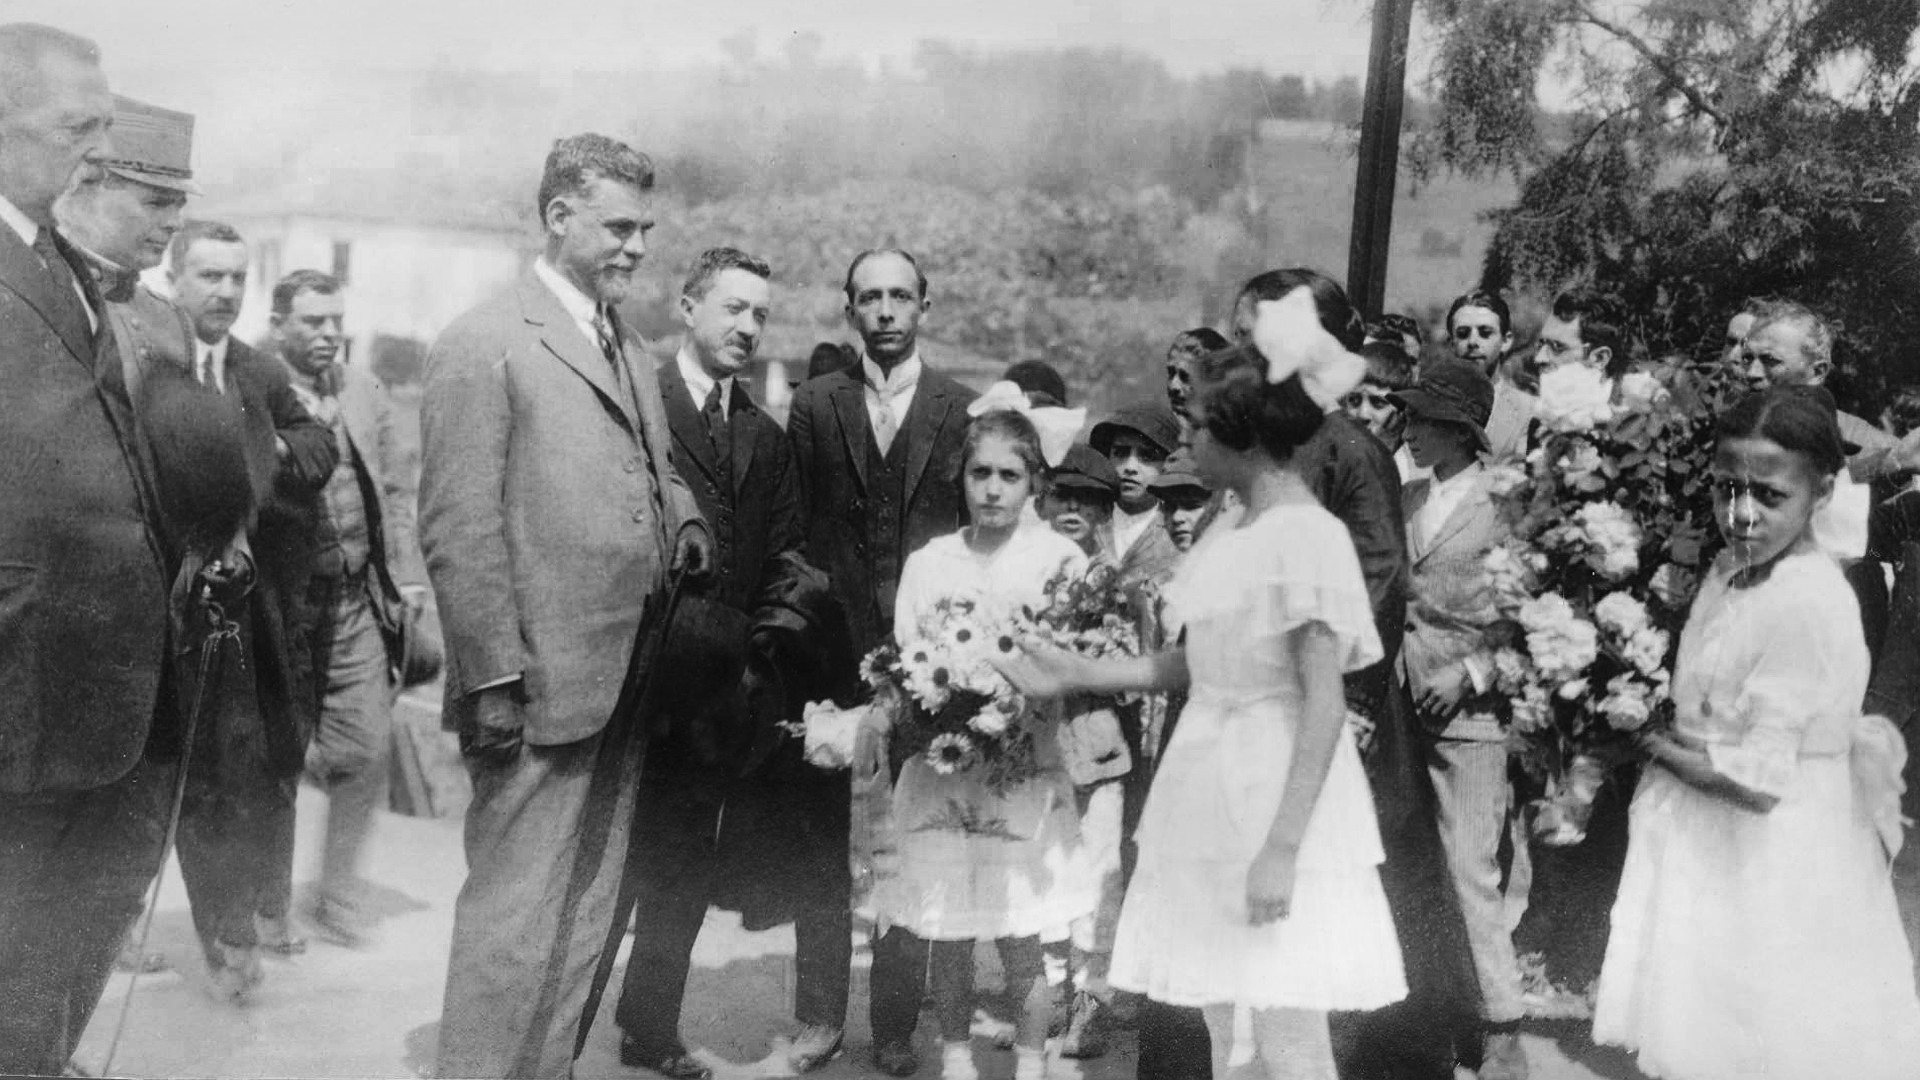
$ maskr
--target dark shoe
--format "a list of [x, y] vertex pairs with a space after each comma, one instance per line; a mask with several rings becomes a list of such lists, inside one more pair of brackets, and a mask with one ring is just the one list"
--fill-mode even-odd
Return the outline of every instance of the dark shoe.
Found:
[[920, 1065], [918, 1057], [909, 1042], [902, 1040], [876, 1043], [873, 1052], [874, 1063], [884, 1072], [895, 1077], [908, 1077], [916, 1073]]
[[1108, 1050], [1108, 1038], [1106, 1032], [1106, 1005], [1093, 994], [1083, 991], [1076, 994], [1067, 1031], [1061, 1042], [1060, 1055], [1067, 1058], [1088, 1059], [1101, 1057]]
[[258, 948], [266, 952], [285, 957], [303, 954], [307, 951], [307, 941], [293, 932], [292, 924], [287, 916], [256, 915], [255, 921], [258, 938]]
[[795, 1073], [804, 1074], [820, 1067], [839, 1054], [845, 1033], [842, 1028], [823, 1025], [806, 1025], [794, 1038], [787, 1055], [789, 1065]]
[[619, 1056], [622, 1064], [629, 1067], [643, 1068], [673, 1080], [711, 1080], [712, 1072], [710, 1068], [690, 1055], [683, 1046], [670, 1046], [662, 1050], [651, 1047], [627, 1035], [622, 1034]]

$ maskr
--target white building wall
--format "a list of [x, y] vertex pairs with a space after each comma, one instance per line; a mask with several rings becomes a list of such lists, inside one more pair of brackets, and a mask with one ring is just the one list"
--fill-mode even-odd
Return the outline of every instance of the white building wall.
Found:
[[232, 221], [246, 238], [253, 258], [247, 295], [234, 333], [246, 340], [258, 340], [266, 333], [273, 283], [296, 268], [335, 272], [336, 244], [346, 244], [345, 331], [351, 342], [349, 356], [363, 361], [377, 334], [410, 337], [429, 344], [454, 318], [519, 275], [534, 255], [532, 243], [510, 234], [461, 231], [312, 218], [294, 218], [275, 221]]

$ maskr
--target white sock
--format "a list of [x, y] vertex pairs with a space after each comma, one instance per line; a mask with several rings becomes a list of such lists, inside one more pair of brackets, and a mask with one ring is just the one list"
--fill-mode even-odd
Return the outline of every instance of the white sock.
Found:
[[1024, 1046], [1015, 1046], [1015, 1059], [1014, 1080], [1044, 1080], [1046, 1073], [1046, 1064], [1045, 1051], [1040, 1048]]
[[942, 1080], [978, 1080], [978, 1073], [974, 1062], [970, 1042], [945, 1043], [942, 1054]]

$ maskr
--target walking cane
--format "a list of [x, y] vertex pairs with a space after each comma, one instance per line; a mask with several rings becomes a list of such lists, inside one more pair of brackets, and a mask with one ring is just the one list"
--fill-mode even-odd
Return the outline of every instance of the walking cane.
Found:
[[[174, 780], [169, 813], [157, 868], [149, 893], [138, 936], [137, 951], [144, 956], [167, 865], [176, 843], [178, 826], [183, 807], [189, 763], [196, 743], [196, 734], [207, 696], [207, 683], [219, 660], [219, 654], [226, 644], [239, 642], [239, 623], [227, 618], [223, 606], [212, 599], [212, 585], [202, 580], [198, 602], [208, 623], [208, 635], [201, 645], [197, 678], [188, 710], [180, 759]], [[141, 972], [137, 966], [131, 973], [127, 990], [121, 1002], [114, 1030], [100, 1074], [110, 1076], [117, 1049], [125, 1030], [134, 994]]]

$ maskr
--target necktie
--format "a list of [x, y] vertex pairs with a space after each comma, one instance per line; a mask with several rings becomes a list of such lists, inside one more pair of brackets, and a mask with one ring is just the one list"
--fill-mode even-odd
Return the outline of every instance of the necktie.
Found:
[[202, 385], [219, 392], [221, 388], [214, 374], [212, 366], [212, 352], [211, 348], [202, 344], [197, 347], [196, 380]]
[[916, 384], [916, 380], [901, 380], [896, 382], [889, 376], [885, 382], [874, 382], [869, 371], [866, 384], [877, 403], [876, 418], [873, 426], [876, 443], [883, 457], [887, 454], [897, 434], [902, 419], [895, 401], [898, 396], [912, 389]]
[[707, 395], [703, 408], [703, 414], [718, 470], [721, 475], [730, 477], [731, 437], [728, 419], [722, 407], [722, 386], [717, 381]]
[[91, 323], [73, 269], [55, 245], [51, 229], [43, 228], [38, 232], [32, 248], [42, 260], [55, 284], [56, 302], [60, 306], [54, 316], [63, 322], [78, 319], [77, 327], [71, 323], [62, 330], [77, 329], [82, 340], [91, 338]]
[[603, 307], [596, 309], [593, 325], [603, 355], [611, 367], [618, 371], [621, 360], [621, 349], [619, 339], [617, 319], [611, 308]]

